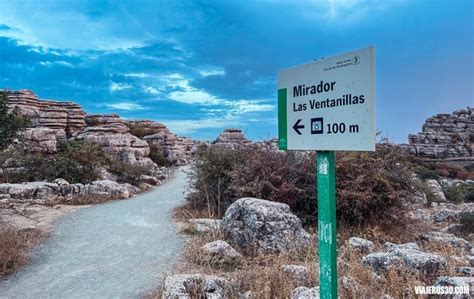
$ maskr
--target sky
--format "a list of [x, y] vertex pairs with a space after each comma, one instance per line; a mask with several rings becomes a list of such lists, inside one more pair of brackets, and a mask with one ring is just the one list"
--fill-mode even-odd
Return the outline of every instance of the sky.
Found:
[[81, 104], [88, 113], [116, 113], [127, 119], [149, 119], [164, 123], [175, 133], [199, 139], [213, 140], [226, 127], [239, 127], [250, 139], [259, 140], [277, 136], [277, 72], [281, 69], [371, 45], [375, 47], [376, 67], [377, 128], [393, 142], [406, 143], [408, 134], [419, 132], [425, 119], [434, 114], [448, 112], [474, 105], [474, 48], [474, 5], [472, 0], [391, 1], [332, 0], [324, 1], [249, 1], [245, 0], [225, 1], [126, 1], [98, 0], [70, 1], [0, 0], [0, 88], [33, 90], [42, 99], [71, 100]]

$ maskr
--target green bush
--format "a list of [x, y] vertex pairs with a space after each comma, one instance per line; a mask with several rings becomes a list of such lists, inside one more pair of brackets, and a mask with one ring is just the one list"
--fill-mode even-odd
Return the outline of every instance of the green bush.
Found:
[[122, 183], [128, 183], [137, 186], [139, 183], [139, 177], [142, 175], [151, 175], [151, 170], [147, 167], [137, 164], [133, 165], [127, 164], [119, 160], [115, 160], [109, 157], [108, 162], [108, 170], [113, 174], [117, 176], [117, 182]]
[[468, 234], [473, 233], [474, 233], [474, 212], [470, 211], [466, 211], [461, 213], [460, 222], [463, 226], [462, 230]]
[[172, 163], [167, 160], [164, 154], [162, 149], [160, 147], [151, 145], [153, 146], [150, 146], [150, 151], [149, 158], [159, 166], [169, 167]]
[[106, 164], [106, 159], [99, 145], [91, 144], [87, 144], [80, 141], [70, 141], [66, 142], [62, 142], [58, 144], [58, 151], [56, 155], [51, 156], [40, 154], [29, 154], [19, 151], [5, 151], [1, 160], [9, 159], [15, 162], [9, 167], [15, 167], [16, 171], [7, 172], [6, 180], [13, 183], [17, 182], [34, 181], [39, 181], [43, 180], [50, 181], [60, 177], [71, 183], [89, 183], [97, 179], [100, 175], [100, 169]]
[[4, 91], [0, 91], [0, 150], [2, 150], [12, 143], [13, 139], [19, 136], [19, 134], [31, 125], [30, 119], [27, 117], [20, 114], [16, 109], [10, 110], [8, 106], [8, 91], [2, 90]]
[[446, 189], [444, 192], [447, 199], [449, 201], [457, 203], [466, 202], [470, 202], [474, 201], [474, 185], [470, 184], [457, 184], [457, 185]]
[[420, 165], [415, 168], [415, 172], [419, 177], [422, 180], [434, 179], [438, 179], [438, 174], [436, 170], [434, 169], [427, 168], [426, 166]]

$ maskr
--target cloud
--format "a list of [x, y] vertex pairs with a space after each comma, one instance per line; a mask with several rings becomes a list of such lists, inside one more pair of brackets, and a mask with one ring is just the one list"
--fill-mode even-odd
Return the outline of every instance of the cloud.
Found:
[[114, 92], [123, 90], [132, 88], [132, 86], [128, 84], [127, 84], [112, 82], [109, 88], [111, 92]]
[[145, 92], [150, 94], [155, 95], [160, 94], [160, 91], [157, 89], [151, 86], [144, 86], [143, 89]]
[[199, 130], [204, 129], [216, 129], [237, 126], [241, 123], [235, 119], [199, 119], [197, 120], [193, 119], [191, 120], [163, 120], [162, 122], [166, 124], [168, 128], [169, 128], [174, 132], [178, 134], [191, 134]]
[[199, 72], [203, 77], [214, 76], [221, 76], [225, 75], [225, 70], [222, 68], [209, 68], [205, 69], [199, 70]]
[[108, 104], [106, 106], [109, 108], [120, 110], [132, 111], [135, 110], [143, 110], [144, 108], [144, 107], [138, 104], [130, 102], [122, 102], [118, 103]]

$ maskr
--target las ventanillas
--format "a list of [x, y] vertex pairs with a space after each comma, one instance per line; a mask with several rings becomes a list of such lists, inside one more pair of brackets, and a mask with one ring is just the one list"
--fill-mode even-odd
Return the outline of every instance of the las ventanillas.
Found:
[[[338, 98], [322, 100], [317, 100], [315, 99], [309, 100], [309, 103], [293, 103], [293, 110], [294, 112], [307, 110], [308, 106], [311, 110], [320, 109], [349, 105], [362, 104], [365, 102], [364, 95], [353, 96], [352, 94], [344, 94], [342, 97]], [[293, 86], [293, 98], [310, 95], [333, 91], [336, 84], [336, 81], [328, 83], [327, 82], [320, 81], [320, 84], [308, 86], [304, 85]]]

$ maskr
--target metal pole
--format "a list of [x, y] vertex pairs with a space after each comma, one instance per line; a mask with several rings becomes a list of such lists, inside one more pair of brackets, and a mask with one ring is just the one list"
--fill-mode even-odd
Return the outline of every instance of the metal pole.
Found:
[[336, 210], [335, 173], [335, 155], [333, 151], [317, 151], [317, 155], [316, 164], [317, 168], [318, 204], [318, 229], [319, 251], [320, 294], [320, 298], [331, 299], [337, 299], [337, 287], [338, 283], [337, 278], [337, 267]]

